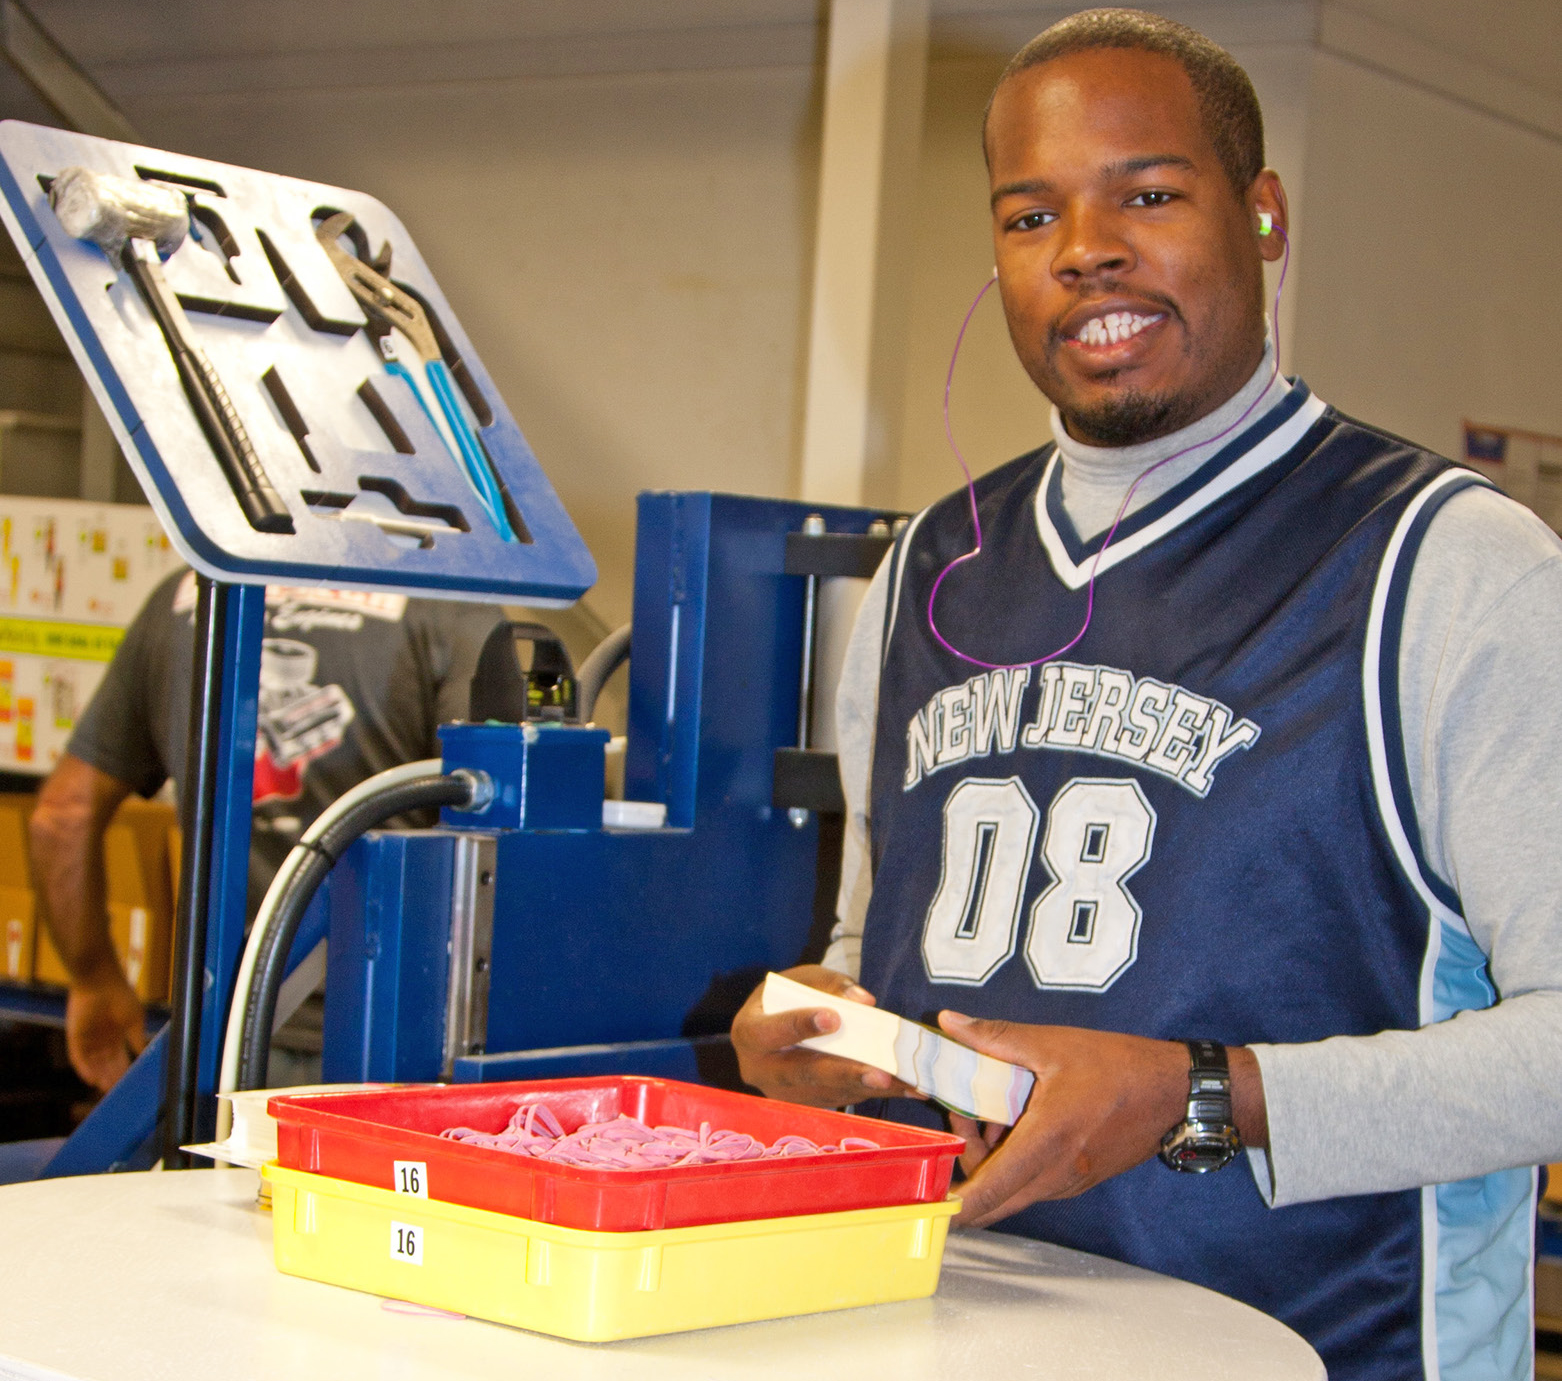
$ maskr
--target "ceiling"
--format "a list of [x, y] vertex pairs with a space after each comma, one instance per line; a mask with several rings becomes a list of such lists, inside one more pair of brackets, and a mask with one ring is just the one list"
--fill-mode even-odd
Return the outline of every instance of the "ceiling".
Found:
[[[132, 101], [136, 93], [377, 84], [402, 84], [580, 72], [812, 64], [817, 58], [830, 0], [555, 0], [185, 0], [25, 0], [36, 16], [112, 95]], [[1048, 0], [932, 0], [935, 43], [992, 44], [1006, 52], [1073, 7]], [[1246, 14], [1311, 13], [1314, 0], [1183, 0], [1176, 9], [1196, 23], [1206, 15], [1226, 29]]]
[[1504, 0], [1500, 3], [1471, 4], [1469, 0], [1345, 0], [1338, 6], [1376, 20], [1446, 54], [1458, 56], [1494, 70], [1552, 98], [1562, 98], [1562, 5], [1555, 0]]
[[[132, 116], [138, 94], [408, 84], [570, 73], [812, 63], [817, 60], [829, 0], [576, 0], [198, 0], [27, 0], [35, 15]], [[1477, 6], [1466, 0], [1181, 0], [1165, 8], [1233, 43], [1276, 34], [1306, 42], [1322, 7], [1362, 17], [1454, 61], [1485, 68], [1546, 97], [1562, 100], [1562, 5], [1555, 0], [1508, 0]], [[975, 44], [1004, 51], [1071, 7], [1024, 0], [933, 0], [935, 43], [957, 51]], [[38, 100], [9, 71], [0, 73], [0, 114], [46, 120]]]

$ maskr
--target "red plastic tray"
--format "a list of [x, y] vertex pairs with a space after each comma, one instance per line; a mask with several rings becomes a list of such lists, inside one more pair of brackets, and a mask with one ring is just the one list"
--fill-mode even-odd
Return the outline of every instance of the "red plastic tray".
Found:
[[[376, 1090], [273, 1097], [267, 1105], [278, 1126], [278, 1160], [284, 1167], [408, 1193], [414, 1177], [397, 1171], [417, 1166], [418, 1191], [429, 1198], [570, 1227], [604, 1231], [638, 1231], [936, 1201], [945, 1197], [962, 1140], [948, 1134], [668, 1080], [628, 1076], [464, 1085], [425, 1085]], [[785, 1134], [799, 1134], [821, 1144], [837, 1144], [845, 1136], [868, 1137], [879, 1149], [651, 1170], [590, 1169], [557, 1164], [439, 1137], [440, 1130], [457, 1125], [494, 1133], [505, 1126], [521, 1098], [540, 1094], [566, 1130], [626, 1113], [650, 1123], [697, 1128], [704, 1121], [772, 1142]]]

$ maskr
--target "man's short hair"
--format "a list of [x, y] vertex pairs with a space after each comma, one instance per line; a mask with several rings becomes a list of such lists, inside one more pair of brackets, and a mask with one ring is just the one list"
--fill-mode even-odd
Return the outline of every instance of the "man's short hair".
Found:
[[1205, 130], [1230, 181], [1240, 196], [1265, 165], [1262, 113], [1250, 78], [1230, 53], [1194, 29], [1170, 19], [1138, 9], [1100, 8], [1079, 12], [1055, 24], [1024, 46], [1007, 65], [993, 94], [1019, 72], [1065, 56], [1096, 49], [1119, 48], [1162, 54], [1175, 60], [1187, 74], [1198, 101]]

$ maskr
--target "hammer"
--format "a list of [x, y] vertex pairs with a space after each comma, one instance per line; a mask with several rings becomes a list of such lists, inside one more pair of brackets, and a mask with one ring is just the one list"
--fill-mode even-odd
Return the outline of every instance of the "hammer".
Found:
[[182, 243], [188, 230], [189, 215], [185, 196], [170, 187], [93, 172], [83, 167], [68, 167], [56, 176], [49, 190], [49, 202], [66, 233], [95, 245], [130, 275], [162, 332], [194, 412], [249, 524], [259, 532], [292, 533], [295, 529], [287, 508], [268, 478], [225, 387], [208, 357], [193, 341], [185, 312], [163, 274], [161, 256], [171, 255]]

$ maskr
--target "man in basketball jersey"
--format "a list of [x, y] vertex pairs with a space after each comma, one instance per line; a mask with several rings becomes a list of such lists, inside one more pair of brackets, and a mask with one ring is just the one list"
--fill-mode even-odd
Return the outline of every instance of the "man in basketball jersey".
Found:
[[[826, 963], [791, 976], [919, 1020], [1037, 1076], [1027, 1108], [1012, 1130], [953, 1120], [968, 1140], [962, 1219], [1127, 1260], [1212, 1287], [1282, 1318], [1316, 1346], [1336, 1381], [1529, 1376], [1535, 1164], [1562, 1156], [1562, 1102], [1549, 1082], [1562, 1057], [1562, 855], [1551, 839], [1562, 774], [1562, 545], [1531, 516], [1465, 470], [1342, 415], [1278, 372], [1265, 325], [1262, 264], [1285, 254], [1286, 196], [1263, 160], [1261, 116], [1249, 81], [1230, 55], [1187, 28], [1134, 11], [1091, 11], [1054, 26], [1015, 57], [994, 94], [985, 129], [998, 283], [1016, 353], [1053, 408], [1055, 442], [994, 471], [914, 518], [877, 575], [858, 622], [838, 702], [848, 833], [839, 922]], [[773, 1096], [830, 1106], [908, 1092], [881, 1072], [796, 1046], [839, 1022], [824, 1009], [766, 1016], [752, 999], [732, 1029], [746, 1078]], [[928, 1122], [929, 1104], [890, 1096], [883, 1115]]]

